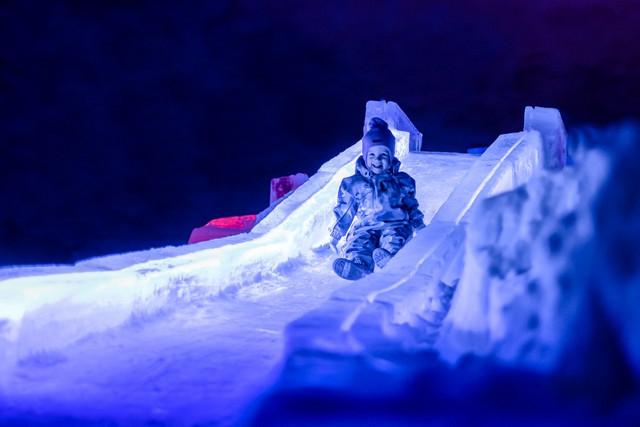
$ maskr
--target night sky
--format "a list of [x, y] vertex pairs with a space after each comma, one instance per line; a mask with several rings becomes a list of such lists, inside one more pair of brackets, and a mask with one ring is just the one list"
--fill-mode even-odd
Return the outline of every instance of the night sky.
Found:
[[67, 263], [97, 255], [186, 243], [192, 229], [216, 217], [257, 213], [268, 206], [270, 178], [302, 172], [312, 175], [326, 161], [361, 138], [366, 100], [387, 99], [398, 103], [424, 135], [424, 151], [464, 151], [469, 147], [489, 144], [500, 134], [521, 130], [525, 105], [559, 108], [568, 129], [587, 123], [604, 124], [640, 115], [640, 6], [632, 0], [545, 0], [518, 2], [508, 0], [430, 1], [264, 1], [62, 0], [52, 1], [4, 0], [0, 6], [0, 264]]

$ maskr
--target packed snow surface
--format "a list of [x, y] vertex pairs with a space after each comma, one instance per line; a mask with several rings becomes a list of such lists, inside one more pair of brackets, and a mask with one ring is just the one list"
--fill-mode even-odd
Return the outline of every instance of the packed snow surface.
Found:
[[[87, 261], [74, 267], [42, 267], [5, 269], [0, 291], [18, 281], [26, 300], [46, 299], [49, 293], [59, 293], [60, 297], [40, 307], [30, 308], [28, 301], [3, 301], [3, 316], [16, 318], [25, 315], [18, 328], [5, 321], [0, 411], [5, 419], [63, 419], [87, 422], [112, 421], [126, 423], [154, 422], [186, 425], [201, 422], [233, 424], [245, 406], [249, 404], [276, 379], [283, 353], [283, 331], [287, 324], [324, 301], [336, 290], [350, 284], [332, 273], [331, 263], [335, 256], [322, 242], [315, 242], [315, 249], [299, 252], [274, 266], [258, 262], [244, 269], [242, 276], [212, 292], [201, 292], [201, 281], [215, 282], [216, 268], [205, 268], [174, 277], [171, 289], [160, 301], [150, 299], [152, 307], [138, 304], [125, 296], [119, 302], [112, 294], [127, 294], [136, 285], [130, 282], [152, 276], [155, 270], [177, 265], [201, 264], [202, 252], [176, 247], [174, 258], [166, 248], [162, 258], [144, 263], [144, 273], [137, 261], [141, 257], [154, 259], [155, 255], [135, 253]], [[402, 168], [416, 179], [418, 199], [426, 221], [430, 220], [478, 157], [466, 154], [414, 152], [404, 156]], [[243, 254], [262, 251], [263, 237], [254, 240], [226, 239], [225, 245], [203, 250], [234, 252], [235, 247], [244, 244]], [[318, 203], [331, 214], [337, 191], [328, 191]], [[92, 303], [106, 297], [114, 301], [107, 307]], [[310, 225], [292, 223], [287, 226], [295, 230]], [[325, 226], [320, 239], [328, 240], [328, 231]], [[345, 173], [354, 166], [350, 162], [345, 168]]]
[[637, 424], [640, 420], [640, 322], [636, 307], [640, 295], [638, 235], [638, 125], [603, 133], [585, 133], [580, 139], [604, 141], [605, 150], [576, 149], [574, 166], [545, 171], [540, 165], [564, 157], [552, 140], [558, 135], [534, 130], [500, 136], [483, 155], [407, 152], [409, 136], [398, 132], [402, 168], [416, 179], [418, 199], [427, 224], [383, 270], [354, 283], [337, 278], [330, 269], [335, 256], [326, 243], [339, 181], [351, 173], [359, 149], [357, 144], [326, 163], [311, 179], [271, 211], [251, 233], [194, 245], [103, 257], [64, 267], [44, 266], [0, 269], [0, 420], [3, 424], [230, 425], [244, 424], [311, 425], [370, 423], [393, 425], [456, 424]]

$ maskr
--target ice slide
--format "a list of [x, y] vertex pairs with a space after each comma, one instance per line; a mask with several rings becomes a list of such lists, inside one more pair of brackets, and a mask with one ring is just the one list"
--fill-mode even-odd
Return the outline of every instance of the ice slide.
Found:
[[[451, 297], [463, 271], [463, 260], [466, 226], [475, 209], [487, 198], [513, 189], [527, 182], [537, 170], [544, 169], [558, 170], [566, 165], [566, 144], [567, 134], [558, 111], [554, 109], [526, 107], [524, 132], [502, 135], [476, 160], [428, 222], [427, 228], [414, 237], [397, 256], [392, 259], [384, 270], [338, 290], [320, 306], [288, 325], [287, 332], [287, 354], [305, 374], [289, 373], [288, 384], [331, 386], [346, 381], [342, 378], [315, 375], [325, 370], [326, 359], [317, 354], [357, 355], [372, 354], [383, 348], [434, 348], [440, 352], [436, 341], [443, 319], [450, 309]], [[441, 356], [453, 362], [470, 349], [461, 347], [457, 352], [454, 344]]]
[[[0, 270], [0, 348], [3, 358], [0, 374], [7, 390], [6, 380], [15, 365], [33, 359], [34, 354], [51, 354], [93, 334], [130, 322], [131, 318], [146, 318], [180, 302], [202, 303], [215, 298], [241, 294], [250, 299], [264, 291], [264, 283], [268, 281], [275, 296], [279, 290], [297, 288], [308, 301], [278, 320], [281, 327], [289, 323], [286, 333], [287, 355], [305, 352], [362, 352], [380, 345], [385, 336], [379, 331], [405, 324], [414, 329], [413, 336], [421, 336], [418, 345], [432, 345], [431, 339], [446, 307], [441, 308], [439, 294], [455, 283], [459, 272], [465, 220], [480, 200], [525, 182], [537, 168], [561, 166], [564, 161], [564, 129], [556, 110], [526, 108], [525, 131], [501, 136], [480, 156], [461, 154], [420, 152], [420, 135], [395, 103], [369, 102], [365, 122], [374, 115], [387, 119], [398, 139], [397, 150], [404, 167], [418, 182], [418, 198], [428, 224], [383, 271], [355, 283], [348, 283], [336, 278], [330, 270], [331, 252], [326, 249], [329, 227], [333, 220], [331, 211], [340, 180], [351, 173], [360, 149], [358, 142], [322, 166], [312, 178], [278, 206], [248, 234], [178, 248], [165, 248], [86, 260], [74, 266], [9, 268]], [[330, 298], [320, 300], [311, 297], [314, 292]], [[270, 332], [278, 334], [277, 321]], [[282, 300], [279, 309], [290, 303]]]

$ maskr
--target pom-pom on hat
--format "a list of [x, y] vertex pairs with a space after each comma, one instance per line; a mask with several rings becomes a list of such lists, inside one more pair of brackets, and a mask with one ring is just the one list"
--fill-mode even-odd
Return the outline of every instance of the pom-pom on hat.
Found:
[[386, 147], [389, 151], [390, 161], [395, 155], [395, 138], [392, 133], [388, 128], [388, 124], [382, 119], [378, 117], [373, 117], [369, 123], [369, 129], [362, 138], [362, 153], [365, 159], [369, 150], [372, 146], [376, 146], [380, 145]]

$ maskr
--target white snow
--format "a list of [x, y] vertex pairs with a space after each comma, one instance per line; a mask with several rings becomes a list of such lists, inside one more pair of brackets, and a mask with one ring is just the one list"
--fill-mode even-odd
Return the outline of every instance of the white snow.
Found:
[[[88, 260], [71, 267], [37, 267], [0, 269], [0, 310], [3, 320], [1, 348], [3, 356], [0, 383], [7, 413], [73, 417], [78, 419], [168, 423], [231, 422], [252, 399], [273, 381], [283, 350], [283, 330], [287, 324], [318, 305], [346, 283], [331, 271], [332, 252], [325, 246], [340, 179], [352, 173], [360, 148], [358, 143], [322, 166], [318, 173], [283, 202], [249, 233], [181, 248], [167, 248]], [[418, 182], [417, 197], [428, 221], [478, 157], [464, 154], [408, 152], [409, 134], [395, 130], [404, 167]]]
[[[591, 207], [606, 173], [593, 174], [589, 169], [606, 170], [604, 156], [593, 156], [583, 167], [547, 172], [545, 168], [561, 169], [567, 134], [554, 109], [527, 110], [527, 130], [501, 136], [481, 155], [408, 151], [422, 140], [412, 125], [396, 131], [402, 169], [416, 179], [418, 199], [427, 224], [383, 270], [354, 283], [337, 278], [330, 268], [334, 256], [326, 243], [338, 186], [342, 178], [351, 174], [360, 149], [358, 142], [323, 165], [315, 175], [275, 208], [250, 233], [184, 247], [165, 248], [93, 259], [70, 266], [41, 266], [0, 269], [0, 422], [94, 423], [191, 425], [195, 424], [232, 425], [246, 421], [247, 408], [274, 392], [318, 387], [382, 395], [399, 390], [411, 369], [397, 361], [428, 349], [453, 365], [466, 355], [488, 356], [507, 365], [550, 372], [572, 344], [570, 335], [585, 309], [586, 292], [569, 292], [562, 288], [564, 276], [593, 233]], [[357, 380], [362, 364], [384, 377], [389, 388], [371, 388]], [[408, 121], [396, 104], [390, 106], [399, 124]], [[638, 354], [636, 340], [626, 338], [629, 354]], [[386, 112], [386, 107], [374, 102], [368, 108]], [[355, 365], [340, 358], [353, 356], [360, 360]], [[632, 337], [634, 328], [625, 329], [626, 336]]]

